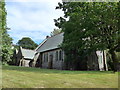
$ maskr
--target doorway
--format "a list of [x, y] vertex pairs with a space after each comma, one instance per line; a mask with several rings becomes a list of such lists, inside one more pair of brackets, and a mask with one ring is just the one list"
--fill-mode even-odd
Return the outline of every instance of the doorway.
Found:
[[49, 57], [48, 68], [51, 69], [53, 68], [53, 57], [52, 53]]

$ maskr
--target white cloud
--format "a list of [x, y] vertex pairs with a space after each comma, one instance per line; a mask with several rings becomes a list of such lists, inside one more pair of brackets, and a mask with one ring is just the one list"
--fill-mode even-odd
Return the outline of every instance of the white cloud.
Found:
[[[18, 0], [14, 0], [12, 1], [14, 2], [8, 2], [7, 2], [6, 6], [8, 15], [7, 16], [7, 21], [8, 27], [12, 28], [11, 29], [10, 34], [13, 38], [14, 39], [14, 43], [18, 42], [16, 41], [18, 40], [22, 37], [27, 36], [31, 37], [34, 41], [39, 42], [41, 42], [38, 40], [44, 39], [46, 35], [49, 35], [51, 31], [53, 31], [54, 28], [56, 28], [54, 24], [54, 20], [52, 19], [57, 19], [58, 17], [63, 16], [63, 12], [59, 10], [55, 10], [55, 8], [58, 4], [57, 3], [62, 0], [39, 0], [39, 3], [38, 0], [35, 0], [36, 1], [32, 2], [34, 0], [27, 0], [25, 1], [30, 1], [28, 2], [21, 2], [24, 1], [24, 0], [20, 1]], [[16, 2], [15, 3], [14, 1], [18, 1]]]

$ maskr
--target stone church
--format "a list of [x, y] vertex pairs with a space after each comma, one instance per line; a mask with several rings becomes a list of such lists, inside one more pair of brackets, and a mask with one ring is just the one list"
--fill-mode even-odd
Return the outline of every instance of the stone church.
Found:
[[[62, 70], [65, 69], [65, 64], [64, 59], [65, 61], [65, 56], [64, 52], [60, 47], [59, 49], [59, 45], [63, 42], [63, 33], [61, 33], [54, 36], [48, 37], [47, 37], [40, 44], [33, 52], [34, 53], [31, 53], [32, 58], [27, 59], [25, 60], [29, 60], [29, 65], [30, 67], [30, 62], [32, 62], [33, 67], [47, 68], [50, 69], [58, 69]], [[87, 56], [88, 60], [86, 60], [85, 65], [86, 69], [84, 70], [98, 70], [102, 71], [106, 69], [107, 70], [108, 70], [107, 68], [106, 57], [106, 53], [103, 51], [97, 51], [91, 54], [92, 55]], [[23, 54], [23, 59], [25, 58]], [[82, 69], [83, 64], [82, 66], [80, 66]], [[28, 53], [30, 53], [29, 51]], [[21, 65], [20, 63], [19, 65]]]

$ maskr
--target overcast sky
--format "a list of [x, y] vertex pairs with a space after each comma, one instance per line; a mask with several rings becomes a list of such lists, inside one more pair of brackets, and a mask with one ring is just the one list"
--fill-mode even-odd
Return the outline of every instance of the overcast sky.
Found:
[[58, 28], [54, 26], [54, 20], [52, 19], [56, 19], [60, 17], [61, 16], [63, 16], [63, 12], [60, 10], [55, 10], [55, 8], [58, 4], [58, 2], [63, 2], [60, 0], [6, 0], [7, 19], [7, 26], [12, 29], [9, 31], [8, 32], [13, 39], [13, 43], [16, 44], [18, 40], [19, 40], [23, 37], [28, 37], [32, 38], [38, 45], [44, 38], [45, 40], [46, 35], [50, 35], [50, 32], [53, 31], [54, 28]]

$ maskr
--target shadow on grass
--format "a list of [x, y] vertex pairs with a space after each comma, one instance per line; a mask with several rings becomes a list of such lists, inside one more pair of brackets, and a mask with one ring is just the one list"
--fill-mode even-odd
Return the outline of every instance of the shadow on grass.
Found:
[[63, 70], [49, 69], [33, 68], [34, 67], [26, 67], [12, 66], [2, 66], [3, 73], [4, 71], [5, 70], [11, 70], [16, 71], [29, 72], [33, 72], [42, 73], [53, 74], [51, 73], [58, 74], [115, 74], [111, 71], [77, 71]]

